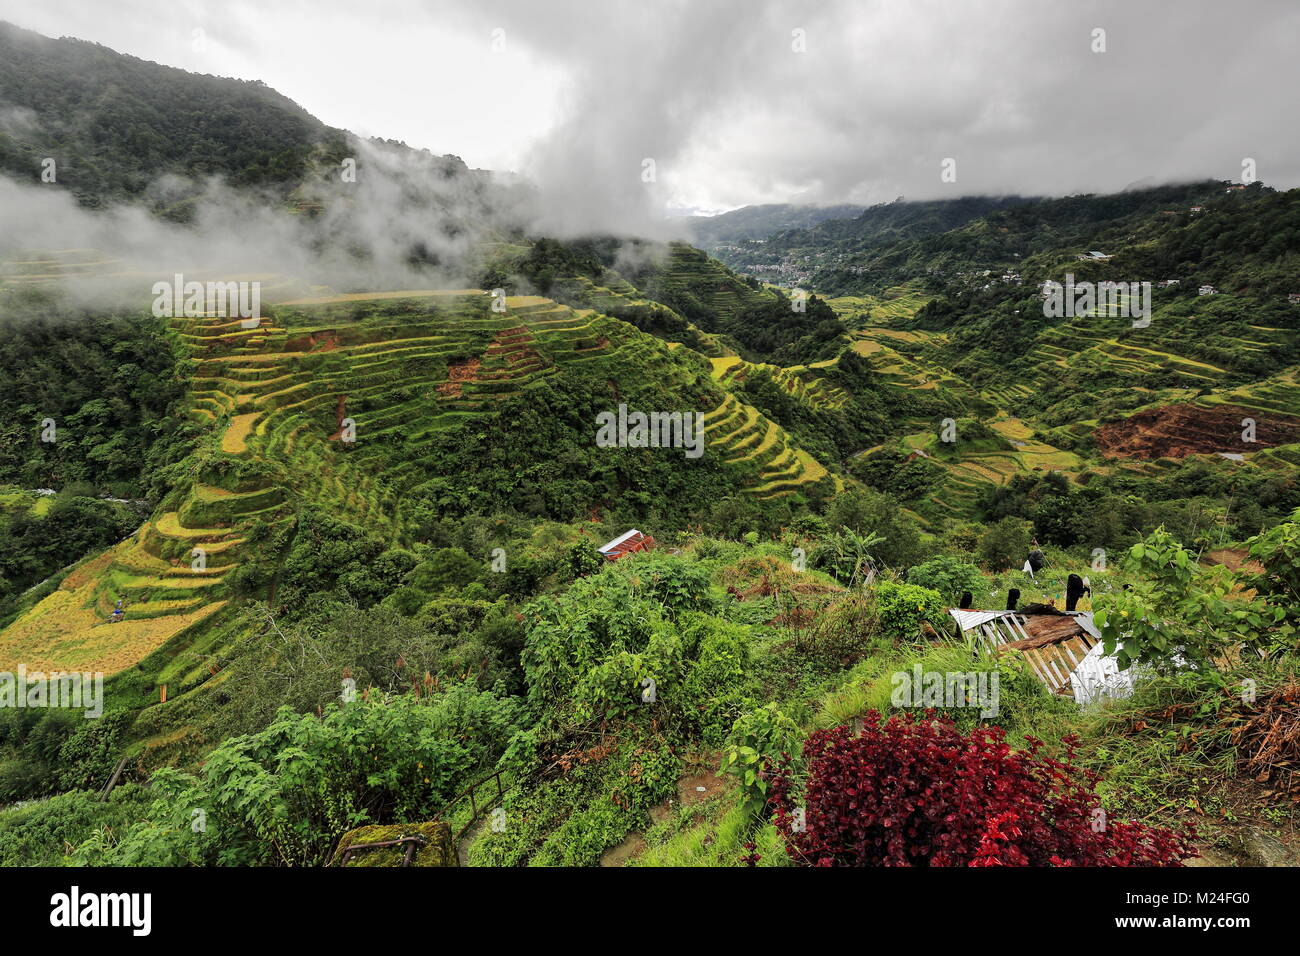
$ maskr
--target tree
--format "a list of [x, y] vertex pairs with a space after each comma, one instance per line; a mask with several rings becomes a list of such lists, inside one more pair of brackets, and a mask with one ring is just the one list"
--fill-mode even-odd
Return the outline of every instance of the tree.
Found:
[[564, 568], [569, 578], [574, 579], [598, 572], [607, 561], [588, 540], [584, 539], [573, 544], [566, 553], [563, 560]]
[[479, 578], [484, 568], [483, 562], [476, 561], [462, 549], [454, 547], [439, 549], [415, 567], [409, 576], [408, 583], [431, 596], [443, 590], [462, 587]]
[[980, 540], [979, 548], [981, 561], [990, 569], [996, 571], [1021, 567], [1028, 554], [1031, 542], [1031, 527], [1027, 521], [1009, 515], [989, 527]]
[[828, 523], [833, 527], [844, 527], [863, 535], [874, 533], [879, 536], [874, 557], [887, 566], [903, 570], [915, 563], [921, 555], [919, 527], [902, 509], [901, 505], [893, 496], [869, 490], [856, 490], [835, 496], [827, 514]]
[[873, 549], [883, 543], [884, 539], [875, 533], [860, 534], [844, 526], [840, 531], [826, 536], [820, 548], [817, 563], [829, 568], [832, 574], [852, 588], [862, 583], [874, 569]]

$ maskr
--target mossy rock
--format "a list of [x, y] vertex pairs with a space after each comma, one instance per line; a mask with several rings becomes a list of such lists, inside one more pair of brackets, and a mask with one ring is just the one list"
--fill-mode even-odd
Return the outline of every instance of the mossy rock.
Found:
[[344, 852], [352, 845], [386, 842], [410, 836], [421, 836], [426, 843], [418, 848], [410, 866], [419, 867], [445, 867], [458, 865], [449, 825], [441, 820], [417, 824], [377, 825], [361, 827], [348, 832], [340, 839], [332, 865], [344, 865], [350, 867], [401, 867], [407, 850], [406, 845], [360, 850], [350, 855], [346, 863], [340, 863]]

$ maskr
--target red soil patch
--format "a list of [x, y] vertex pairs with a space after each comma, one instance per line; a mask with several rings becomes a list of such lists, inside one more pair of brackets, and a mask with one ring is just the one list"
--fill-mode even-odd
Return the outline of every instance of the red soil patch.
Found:
[[346, 395], [339, 395], [336, 405], [336, 432], [328, 437], [332, 441], [341, 437], [343, 428], [343, 421], [347, 417], [346, 406]]
[[[1300, 440], [1300, 421], [1274, 414], [1231, 407], [1209, 409], [1191, 405], [1171, 405], [1139, 411], [1123, 421], [1103, 425], [1095, 431], [1096, 444], [1104, 457], [1148, 459], [1161, 458], [1182, 458], [1190, 454], [1247, 453], [1264, 448]], [[1255, 422], [1255, 443], [1244, 442], [1242, 421], [1248, 417]]]
[[487, 348], [487, 354], [491, 355], [506, 351], [511, 347], [523, 344], [532, 341], [533, 337], [529, 329], [522, 326], [501, 331], [494, 338]]
[[460, 382], [473, 379], [476, 375], [482, 364], [481, 359], [475, 358], [463, 363], [448, 366], [448, 378], [450, 382]]
[[525, 370], [542, 364], [541, 356], [529, 346], [536, 340], [528, 327], [520, 326], [497, 333], [487, 349], [484, 355], [501, 360], [506, 367], [482, 373], [479, 377], [481, 381], [497, 381], [515, 378], [517, 374], [514, 370], [520, 366], [525, 366]]
[[1223, 548], [1207, 551], [1203, 556], [1203, 560], [1208, 564], [1225, 566], [1234, 572], [1244, 568], [1247, 572], [1256, 574], [1263, 573], [1264, 569], [1259, 562], [1249, 557], [1249, 553], [1244, 549]]
[[315, 351], [328, 351], [336, 349], [339, 344], [337, 334], [331, 330], [319, 332], [286, 340], [282, 350], [287, 352], [296, 351], [306, 352]]
[[462, 396], [463, 382], [474, 380], [482, 364], [480, 358], [474, 358], [464, 362], [448, 366], [448, 381], [440, 384], [435, 389], [439, 394], [457, 399]]

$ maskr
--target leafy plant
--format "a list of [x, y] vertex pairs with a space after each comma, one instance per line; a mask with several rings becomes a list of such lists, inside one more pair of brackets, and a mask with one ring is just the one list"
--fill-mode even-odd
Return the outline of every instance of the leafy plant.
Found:
[[909, 584], [925, 587], [940, 593], [944, 599], [956, 605], [963, 591], [970, 590], [975, 597], [987, 593], [987, 582], [977, 566], [950, 555], [938, 555], [908, 570], [906, 579]]
[[921, 635], [923, 624], [940, 625], [945, 613], [944, 603], [939, 593], [931, 589], [911, 584], [902, 584], [888, 580], [881, 580], [875, 584], [876, 609], [880, 630], [883, 635], [895, 641], [915, 641]]
[[1206, 666], [1245, 646], [1262, 653], [1285, 642], [1293, 632], [1284, 609], [1242, 592], [1237, 576], [1222, 566], [1205, 568], [1162, 527], [1128, 550], [1120, 567], [1131, 583], [1130, 589], [1098, 596], [1095, 620], [1105, 640], [1106, 652], [1115, 654], [1122, 670], [1138, 663], [1166, 670], [1179, 665]]
[[1248, 540], [1250, 556], [1262, 564], [1263, 572], [1256, 577], [1255, 584], [1260, 592], [1275, 597], [1288, 611], [1289, 618], [1294, 622], [1300, 621], [1300, 509], [1296, 509], [1288, 519]]
[[519, 724], [519, 704], [463, 684], [427, 698], [375, 695], [328, 709], [322, 717], [295, 714], [287, 708], [262, 732], [230, 739], [209, 753], [198, 776], [166, 768], [154, 773], [150, 787], [157, 796], [144, 818], [117, 835], [95, 834], [77, 849], [78, 862], [101, 865], [321, 865], [342, 832], [360, 825], [425, 820], [437, 813], [471, 773], [495, 760]]
[[999, 727], [978, 727], [964, 734], [947, 718], [896, 716], [883, 723], [873, 710], [857, 736], [844, 726], [813, 733], [802, 750], [809, 772], [801, 795], [787, 765], [772, 780], [776, 827], [783, 832], [791, 859], [815, 866], [1172, 866], [1192, 855], [1190, 834], [1107, 818], [1095, 792], [1096, 776], [1073, 765], [1073, 742], [1068, 742], [1065, 762], [1044, 755], [1040, 741], [1031, 741], [1028, 750], [1012, 751]]
[[859, 585], [868, 578], [875, 566], [872, 551], [885, 540], [873, 531], [861, 534], [847, 527], [841, 527], [840, 531], [824, 536], [814, 557], [816, 564], [827, 569], [837, 578], [851, 588]]
[[774, 702], [741, 715], [732, 726], [722, 760], [722, 769], [736, 778], [740, 786], [743, 806], [749, 816], [757, 821], [767, 808], [769, 789], [768, 770], [782, 755], [792, 749], [800, 736], [799, 727], [781, 712]]

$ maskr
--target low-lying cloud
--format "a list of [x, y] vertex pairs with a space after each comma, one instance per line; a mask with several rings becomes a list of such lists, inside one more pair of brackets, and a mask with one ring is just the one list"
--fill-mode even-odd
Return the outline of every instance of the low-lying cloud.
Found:
[[[264, 79], [332, 125], [364, 130], [380, 114], [387, 129], [365, 131], [464, 156], [470, 165], [517, 170], [537, 185], [535, 208], [513, 210], [535, 232], [568, 237], [596, 233], [663, 238], [681, 233], [666, 211], [765, 202], [870, 203], [979, 194], [1061, 195], [1206, 178], [1240, 180], [1245, 159], [1255, 160], [1257, 178], [1284, 189], [1300, 184], [1300, 134], [1286, 105], [1300, 77], [1291, 39], [1300, 27], [1300, 7], [1286, 0], [1256, 0], [1228, 8], [1213, 0], [1137, 4], [1120, 0], [1058, 5], [1029, 0], [826, 0], [713, 0], [705, 4], [673, 0], [477, 0], [430, 6], [405, 0], [383, 9], [325, 0], [305, 12], [299, 4], [236, 0], [214, 7], [131, 0], [52, 0], [35, 8], [0, 0], [0, 16], [51, 34], [69, 33], [180, 67]], [[362, 212], [357, 225], [372, 248], [395, 254], [426, 237], [423, 216], [376, 222]], [[225, 58], [201, 62], [184, 47], [192, 28], [204, 28]], [[376, 191], [373, 210], [406, 205], [401, 192]]]
[[341, 291], [365, 288], [442, 288], [472, 286], [489, 242], [519, 232], [531, 206], [533, 191], [430, 154], [354, 140], [355, 177], [345, 179], [341, 165], [308, 182], [295, 204], [258, 190], [236, 189], [215, 178], [199, 184], [173, 175], [159, 177], [148, 190], [151, 201], [192, 197], [192, 220], [182, 225], [157, 218], [143, 205], [125, 203], [94, 211], [78, 205], [73, 195], [55, 183], [35, 185], [0, 177], [0, 209], [5, 227], [0, 237], [0, 261], [10, 259], [9, 272], [41, 272], [38, 266], [14, 267], [34, 249], [65, 263], [77, 260], [68, 250], [96, 250], [111, 259], [87, 269], [94, 274], [78, 282], [75, 265], [68, 285], [102, 304], [105, 285], [117, 287], [128, 299], [145, 296], [153, 282], [181, 273], [193, 278], [219, 276], [282, 277], [301, 294], [315, 284]]

